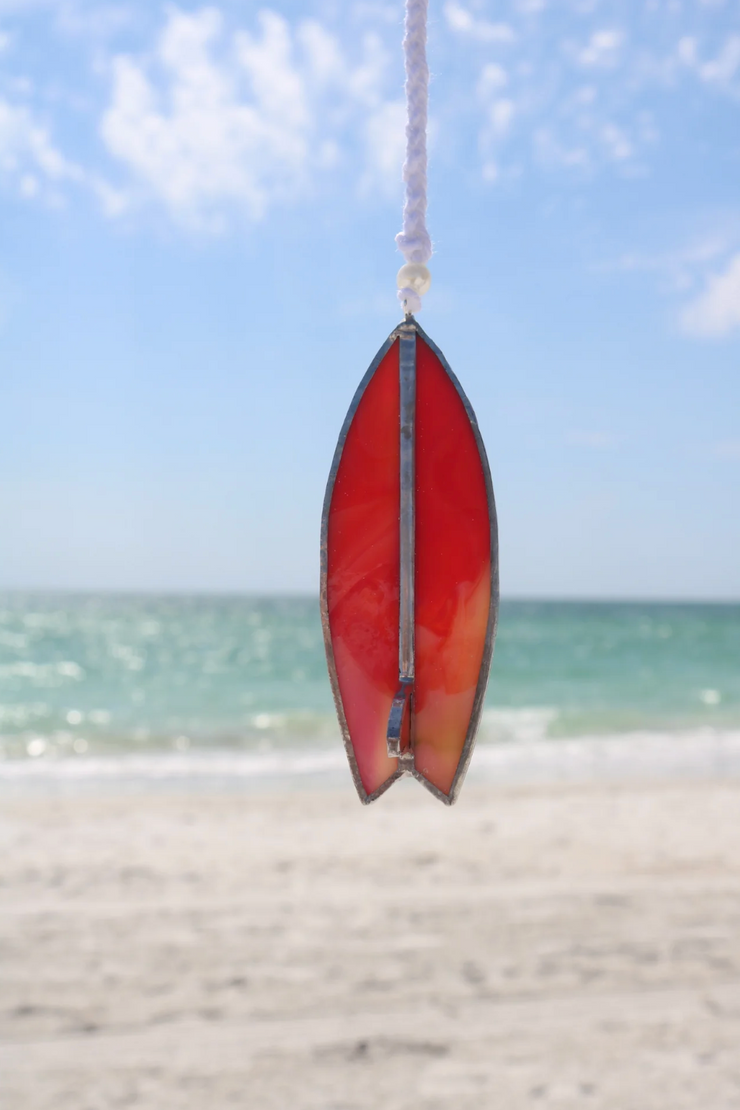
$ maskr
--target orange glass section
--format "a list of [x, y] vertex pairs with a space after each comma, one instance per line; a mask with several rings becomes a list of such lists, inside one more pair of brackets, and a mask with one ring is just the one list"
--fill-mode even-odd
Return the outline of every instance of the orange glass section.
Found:
[[466, 410], [454, 385], [439, 360], [423, 340], [417, 336], [416, 477], [416, 604], [415, 761], [416, 769], [445, 794], [449, 793], [466, 737], [483, 656], [491, 596], [491, 564], [490, 525], [485, 478], [478, 447]]
[[[490, 526], [484, 474], [475, 437], [464, 406], [443, 365], [426, 343], [417, 335], [416, 473], [416, 676], [414, 688], [414, 745], [416, 770], [445, 794], [449, 793], [466, 739], [483, 656], [490, 603]], [[348, 431], [334, 485], [328, 522], [327, 593], [330, 630], [342, 702], [363, 786], [370, 795], [396, 771], [397, 761], [386, 755], [386, 732], [391, 703], [398, 686], [399, 556], [399, 358], [397, 341], [381, 362], [364, 391]]]

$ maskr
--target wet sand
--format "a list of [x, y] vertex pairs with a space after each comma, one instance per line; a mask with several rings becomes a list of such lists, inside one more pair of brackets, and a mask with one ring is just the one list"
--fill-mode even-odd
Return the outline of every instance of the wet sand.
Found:
[[6, 1110], [108, 1110], [120, 1106], [156, 1110], [379, 1110], [513, 1110], [551, 1107], [618, 1110], [738, 1110], [740, 1096], [740, 782], [519, 787], [467, 786], [456, 809], [446, 810], [414, 785], [404, 783], [366, 811], [347, 790], [266, 795], [56, 797], [4, 800], [0, 817], [0, 1106]]

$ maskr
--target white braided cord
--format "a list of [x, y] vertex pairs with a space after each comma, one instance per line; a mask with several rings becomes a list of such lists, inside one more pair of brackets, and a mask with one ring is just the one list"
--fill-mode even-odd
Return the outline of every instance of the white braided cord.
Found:
[[[396, 243], [407, 262], [426, 264], [432, 255], [432, 246], [426, 225], [427, 197], [427, 129], [429, 73], [426, 54], [428, 0], [406, 0], [405, 33], [403, 42], [406, 76], [405, 88], [407, 105], [406, 157], [403, 169], [403, 178], [406, 188], [402, 230], [396, 237]], [[412, 288], [401, 288], [397, 294], [407, 313], [419, 312], [422, 298]]]

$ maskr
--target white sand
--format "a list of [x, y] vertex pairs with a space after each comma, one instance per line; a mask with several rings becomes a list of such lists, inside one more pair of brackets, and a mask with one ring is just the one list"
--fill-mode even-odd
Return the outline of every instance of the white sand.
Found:
[[413, 784], [403, 784], [367, 811], [345, 790], [283, 795], [15, 799], [2, 805], [0, 893], [0, 1105], [3, 1110], [108, 1110], [118, 1106], [161, 1110], [263, 1110], [513, 1110], [550, 1107], [622, 1110], [737, 1110], [740, 1105], [740, 783], [465, 789], [457, 809], [446, 810]]

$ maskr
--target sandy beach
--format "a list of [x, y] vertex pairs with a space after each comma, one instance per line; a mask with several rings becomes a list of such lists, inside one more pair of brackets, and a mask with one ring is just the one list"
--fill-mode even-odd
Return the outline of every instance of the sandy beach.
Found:
[[246, 1107], [252, 1110], [478, 1110], [553, 1107], [634, 1110], [738, 1110], [740, 1088], [740, 782], [513, 787], [468, 786], [457, 808], [448, 811], [405, 782], [368, 811], [346, 789], [266, 795], [27, 797], [2, 802], [0, 1105], [8, 1110], [101, 1110], [128, 1106], [159, 1110]]

